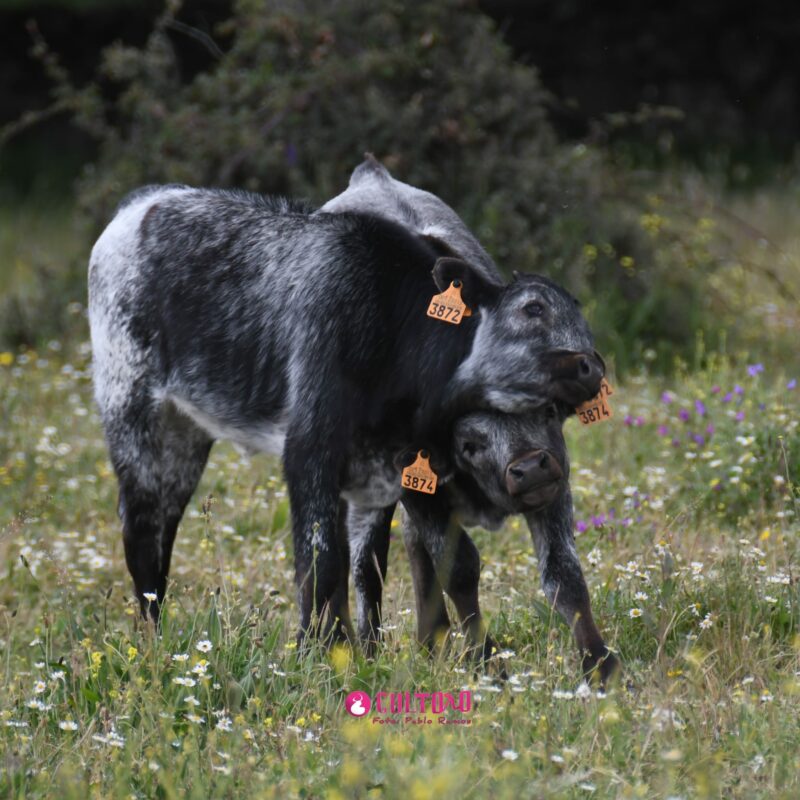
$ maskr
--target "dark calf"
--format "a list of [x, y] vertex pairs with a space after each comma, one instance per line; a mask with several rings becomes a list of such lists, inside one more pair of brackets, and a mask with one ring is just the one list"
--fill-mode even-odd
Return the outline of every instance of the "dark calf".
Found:
[[[428, 499], [407, 494], [404, 501], [417, 525], [407, 526], [405, 538], [416, 589], [420, 638], [426, 641], [449, 626], [441, 587], [446, 585], [474, 642], [485, 642], [478, 603], [479, 556], [473, 544], [456, 521], [459, 517], [477, 521], [485, 527], [497, 527], [510, 513], [526, 513], [538, 552], [545, 554], [544, 545], [552, 539], [542, 576], [546, 585], [558, 585], [556, 553], [563, 553], [562, 573], [568, 577], [563, 590], [549, 595], [574, 629], [580, 648], [588, 654], [585, 669], [602, 660], [604, 645], [592, 622], [585, 585], [575, 551], [567, 545], [572, 539], [572, 510], [567, 481], [568, 464], [560, 427], [554, 428], [545, 411], [517, 420], [501, 415], [473, 414], [460, 420], [455, 427], [455, 476], [442, 488], [445, 498]], [[352, 174], [347, 190], [322, 206], [321, 212], [365, 212], [396, 222], [434, 245], [439, 252], [465, 258], [491, 280], [501, 279], [496, 265], [454, 211], [436, 196], [396, 180], [370, 155]], [[380, 616], [380, 600], [388, 550], [388, 528], [395, 502], [387, 508], [374, 507], [382, 484], [390, 488], [384, 499], [392, 500], [393, 481], [385, 451], [382, 460], [373, 448], [371, 458], [351, 461], [351, 486], [361, 486], [360, 505], [350, 504], [348, 516], [362, 641], [373, 641]], [[598, 354], [563, 349], [544, 354], [550, 397], [573, 407], [578, 396], [593, 393], [606, 368]], [[574, 314], [575, 301], [553, 283], [538, 277], [536, 286], [547, 296], [545, 304], [532, 297], [525, 312], [545, 322]], [[486, 405], [487, 398], [464, 392], [461, 407]], [[604, 679], [612, 669], [613, 656], [600, 671]], [[437, 465], [437, 474], [451, 472], [451, 463]], [[585, 349], [585, 342], [571, 343], [573, 350]]]
[[[550, 397], [552, 379], [542, 358], [553, 350], [581, 351], [592, 359], [591, 333], [571, 297], [545, 280], [527, 275], [505, 287], [458, 258], [442, 258], [432, 243], [389, 221], [361, 214], [310, 214], [304, 206], [250, 194], [169, 186], [143, 189], [126, 200], [93, 248], [89, 272], [89, 311], [94, 358], [95, 393], [118, 482], [126, 558], [143, 611], [158, 619], [177, 525], [203, 470], [211, 442], [224, 437], [251, 449], [282, 453], [291, 506], [301, 632], [325, 618], [323, 634], [347, 634], [340, 582], [346, 568], [338, 541], [341, 478], [347, 457], [361, 433], [402, 442], [435, 440], [456, 410], [489, 407], [517, 411], [540, 405]], [[459, 280], [472, 315], [456, 327], [425, 317], [431, 296]], [[585, 400], [597, 387], [583, 386], [571, 401]]]
[[[569, 465], [559, 410], [552, 406], [522, 415], [479, 412], [456, 421], [452, 443], [452, 473], [442, 475], [441, 486], [432, 498], [404, 491], [401, 499], [409, 517], [403, 535], [411, 566], [417, 606], [419, 639], [430, 644], [451, 627], [442, 592], [449, 594], [472, 647], [488, 658], [494, 648], [481, 617], [478, 591], [480, 555], [462, 525], [496, 529], [512, 514], [524, 513], [533, 537], [545, 593], [573, 630], [586, 674], [597, 669], [600, 679], [606, 682], [619, 663], [607, 649], [593, 620], [588, 593], [574, 545], [572, 503], [568, 485]], [[389, 546], [389, 528], [397, 495], [397, 471], [390, 466], [387, 452], [380, 459], [374, 456], [365, 464], [353, 458], [345, 485], [349, 504], [347, 526], [357, 599], [359, 636], [369, 651], [377, 640], [381, 614], [381, 599]]]

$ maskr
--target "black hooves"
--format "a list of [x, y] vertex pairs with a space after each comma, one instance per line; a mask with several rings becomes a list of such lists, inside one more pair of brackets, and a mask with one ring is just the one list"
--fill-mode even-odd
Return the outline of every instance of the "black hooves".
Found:
[[600, 688], [605, 688], [611, 685], [617, 681], [622, 672], [622, 666], [621, 662], [614, 653], [606, 649], [604, 653], [598, 656], [590, 654], [585, 655], [583, 659], [583, 672], [584, 676], [590, 684], [599, 684]]

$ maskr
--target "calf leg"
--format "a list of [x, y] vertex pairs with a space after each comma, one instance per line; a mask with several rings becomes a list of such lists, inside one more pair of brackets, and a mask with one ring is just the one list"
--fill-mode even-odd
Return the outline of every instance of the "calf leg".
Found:
[[367, 509], [349, 505], [347, 516], [347, 530], [350, 547], [350, 561], [353, 572], [358, 614], [358, 636], [366, 652], [371, 654], [380, 638], [382, 594], [387, 568], [391, 522], [395, 509], [394, 505], [381, 509]]
[[123, 529], [123, 542], [126, 561], [143, 616], [158, 620], [165, 589], [162, 574], [163, 559], [161, 547], [164, 524], [162, 497], [162, 422], [158, 407], [144, 398], [132, 398], [128, 405], [103, 416], [110, 457], [119, 482], [119, 498], [118, 509]]
[[438, 639], [448, 634], [450, 629], [450, 621], [445, 604], [442, 586], [437, 577], [433, 563], [424, 544], [412, 522], [407, 520], [404, 530], [404, 542], [409, 559], [417, 609], [418, 640], [428, 649], [433, 649]]
[[213, 441], [207, 434], [174, 408], [167, 406], [165, 410], [164, 433], [162, 448], [163, 477], [162, 482], [162, 499], [164, 511], [164, 527], [161, 542], [160, 586], [166, 587], [173, 547], [179, 523], [204, 470]]
[[445, 590], [454, 603], [460, 622], [469, 642], [483, 661], [488, 661], [496, 650], [495, 642], [488, 633], [480, 610], [479, 599], [480, 555], [473, 541], [465, 531], [460, 530], [454, 549], [453, 559], [449, 577], [444, 584]]
[[343, 627], [348, 632], [352, 632], [352, 622], [349, 605], [349, 575], [350, 553], [347, 529], [347, 523], [348, 505], [345, 501], [340, 499], [339, 503], [337, 529], [337, 543], [339, 548], [341, 568], [339, 575], [338, 583], [333, 595], [332, 606], [339, 609]]
[[[444, 589], [455, 605], [459, 620], [471, 646], [482, 654], [484, 660], [490, 657], [495, 648], [494, 643], [487, 633], [480, 609], [479, 598], [480, 557], [474, 543], [453, 517], [451, 509], [445, 500], [437, 496], [413, 497], [406, 491], [403, 501], [411, 524], [415, 530], [414, 536], [421, 542], [428, 555], [438, 582]], [[434, 598], [424, 609], [427, 618], [437, 618], [437, 609], [434, 589]], [[424, 561], [419, 562], [424, 574], [426, 567]]]
[[316, 426], [313, 413], [305, 408], [307, 418], [290, 425], [284, 452], [284, 468], [291, 506], [296, 580], [300, 610], [300, 640], [309, 632], [327, 641], [351, 638], [346, 611], [343, 605], [342, 575], [345, 568], [342, 549], [339, 543], [339, 478], [344, 449], [340, 434], [325, 426], [332, 421], [324, 420]]
[[536, 551], [544, 593], [571, 628], [582, 657], [583, 673], [588, 676], [597, 676], [602, 684], [606, 683], [620, 667], [618, 659], [608, 650], [593, 618], [588, 590], [581, 568], [575, 547], [573, 531], [572, 497], [568, 489], [553, 504], [543, 511], [526, 515]]
[[[188, 420], [181, 419], [177, 413], [144, 397], [133, 395], [125, 406], [103, 414], [111, 461], [119, 480], [119, 511], [123, 526], [123, 540], [126, 560], [143, 616], [158, 620], [165, 593], [173, 544], [179, 521], [203, 470], [212, 441]], [[153, 600], [144, 595], [155, 595]]]

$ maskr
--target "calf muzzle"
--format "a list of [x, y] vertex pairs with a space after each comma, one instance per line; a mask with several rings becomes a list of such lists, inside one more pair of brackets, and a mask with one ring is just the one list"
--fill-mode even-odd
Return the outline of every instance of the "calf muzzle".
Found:
[[533, 450], [508, 464], [505, 475], [506, 487], [510, 496], [520, 501], [526, 508], [534, 508], [552, 502], [558, 492], [564, 473], [556, 458], [547, 449]]
[[554, 397], [572, 406], [576, 406], [597, 395], [600, 390], [600, 385], [605, 373], [605, 364], [598, 352], [564, 352], [552, 353], [550, 369], [554, 387]]

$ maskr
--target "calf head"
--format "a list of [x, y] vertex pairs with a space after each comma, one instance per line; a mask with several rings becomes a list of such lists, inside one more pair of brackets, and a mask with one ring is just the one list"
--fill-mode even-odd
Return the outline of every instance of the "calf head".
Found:
[[396, 222], [431, 244], [435, 252], [446, 256], [437, 263], [433, 276], [440, 291], [446, 290], [454, 279], [462, 282], [462, 297], [470, 308], [484, 310], [472, 357], [465, 362], [451, 388], [448, 404], [455, 415], [481, 406], [516, 413], [557, 399], [573, 407], [596, 395], [605, 367], [593, 349], [592, 337], [575, 298], [551, 281], [536, 275], [518, 276], [509, 287], [502, 286], [499, 269], [454, 210], [437, 196], [396, 180], [373, 156], [369, 155], [353, 172], [347, 190], [324, 204], [318, 213], [368, 213]]
[[460, 418], [455, 424], [453, 434], [453, 459], [457, 470], [470, 476], [493, 505], [509, 514], [538, 510], [552, 503], [566, 488], [569, 474], [569, 462], [562, 430], [563, 416], [553, 403], [541, 409], [522, 415], [510, 415], [492, 412], [476, 412]]
[[479, 310], [479, 320], [471, 352], [458, 369], [447, 403], [460, 414], [477, 406], [512, 413], [530, 410], [557, 399], [573, 407], [595, 396], [599, 391], [606, 366], [594, 349], [592, 334], [576, 300], [569, 292], [543, 276], [515, 273], [513, 282], [504, 286], [488, 281], [479, 270], [459, 259], [445, 257], [438, 260], [432, 273], [438, 288], [443, 291], [454, 282], [462, 287], [462, 297], [468, 306]]

